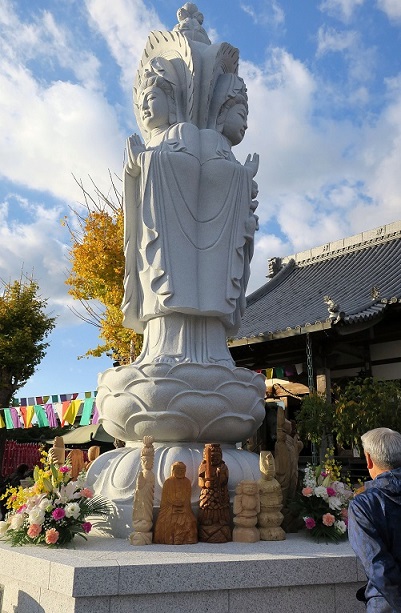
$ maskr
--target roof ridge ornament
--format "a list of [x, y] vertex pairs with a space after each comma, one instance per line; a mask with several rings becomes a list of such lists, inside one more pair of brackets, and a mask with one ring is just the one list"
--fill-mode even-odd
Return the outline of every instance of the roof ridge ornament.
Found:
[[323, 297], [323, 300], [327, 305], [328, 310], [329, 314], [329, 318], [332, 322], [334, 324], [338, 323], [340, 321], [344, 318], [344, 313], [340, 311], [340, 307], [339, 304], [334, 301], [330, 296], [327, 295]]

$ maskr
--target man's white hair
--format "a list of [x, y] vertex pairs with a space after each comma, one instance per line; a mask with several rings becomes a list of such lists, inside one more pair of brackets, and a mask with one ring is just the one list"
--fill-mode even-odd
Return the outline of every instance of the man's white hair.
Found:
[[361, 439], [364, 451], [368, 453], [375, 464], [380, 468], [386, 469], [390, 470], [401, 466], [401, 433], [390, 429], [382, 427], [371, 430], [362, 435]]

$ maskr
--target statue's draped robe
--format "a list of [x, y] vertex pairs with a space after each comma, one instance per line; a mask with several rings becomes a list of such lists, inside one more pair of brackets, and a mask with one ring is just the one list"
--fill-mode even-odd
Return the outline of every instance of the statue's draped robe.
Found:
[[184, 123], [174, 125], [148, 142], [147, 149], [138, 155], [139, 175], [127, 163], [124, 176], [125, 249], [126, 261], [125, 294], [123, 303], [124, 325], [140, 332], [144, 330], [146, 322], [154, 318], [176, 313], [219, 318], [229, 334], [238, 328], [245, 303], [245, 290], [249, 275], [249, 262], [252, 255], [252, 242], [255, 225], [253, 213], [250, 209], [252, 178], [250, 170], [236, 161], [225, 138], [213, 130], [198, 130], [193, 124]]
[[163, 486], [159, 513], [155, 528], [154, 537], [154, 543], [169, 544], [189, 544], [197, 542], [197, 523], [191, 507], [191, 481], [187, 478], [177, 478], [173, 476], [166, 480]]

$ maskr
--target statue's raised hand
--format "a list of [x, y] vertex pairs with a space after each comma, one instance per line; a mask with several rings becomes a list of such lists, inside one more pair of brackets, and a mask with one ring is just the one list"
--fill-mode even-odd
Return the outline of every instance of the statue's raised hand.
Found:
[[258, 170], [259, 164], [259, 155], [255, 153], [254, 153], [252, 157], [251, 158], [251, 154], [248, 154], [244, 166], [252, 172], [252, 176], [253, 178], [256, 174]]
[[139, 175], [140, 171], [140, 166], [138, 160], [139, 154], [145, 151], [145, 146], [141, 140], [138, 134], [132, 134], [127, 140], [127, 166], [128, 172], [134, 176]]

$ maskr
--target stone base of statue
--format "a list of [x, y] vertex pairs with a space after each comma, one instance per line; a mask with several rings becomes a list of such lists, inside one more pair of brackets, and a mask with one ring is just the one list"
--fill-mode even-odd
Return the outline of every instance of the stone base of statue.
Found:
[[[105, 532], [119, 538], [128, 538], [132, 530], [132, 514], [133, 500], [138, 472], [141, 470], [140, 458], [142, 442], [127, 442], [127, 446], [104, 453], [91, 465], [87, 475], [88, 486], [93, 488], [96, 494], [100, 494], [110, 499], [114, 507], [114, 515], [110, 517], [105, 525]], [[154, 472], [155, 478], [154, 504], [156, 514], [160, 505], [162, 486], [169, 476], [172, 464], [177, 461], [183, 461], [186, 466], [186, 476], [190, 479], [192, 488], [191, 502], [194, 513], [198, 511], [200, 489], [198, 485], [198, 469], [203, 457], [204, 445], [198, 442], [162, 443], [155, 442]], [[228, 484], [231, 502], [234, 497], [237, 484], [244, 479], [259, 479], [260, 475], [259, 462], [259, 455], [237, 448], [235, 444], [221, 444], [224, 459], [229, 471], [229, 480]]]
[[132, 364], [106, 370], [99, 378], [98, 392], [96, 402], [101, 422], [108, 433], [118, 439], [125, 441], [137, 441], [148, 435], [153, 436], [155, 442], [193, 441], [198, 443], [244, 441], [261, 425], [265, 415], [264, 405], [265, 383], [262, 375], [243, 368], [212, 363], [176, 362], [165, 362]]

